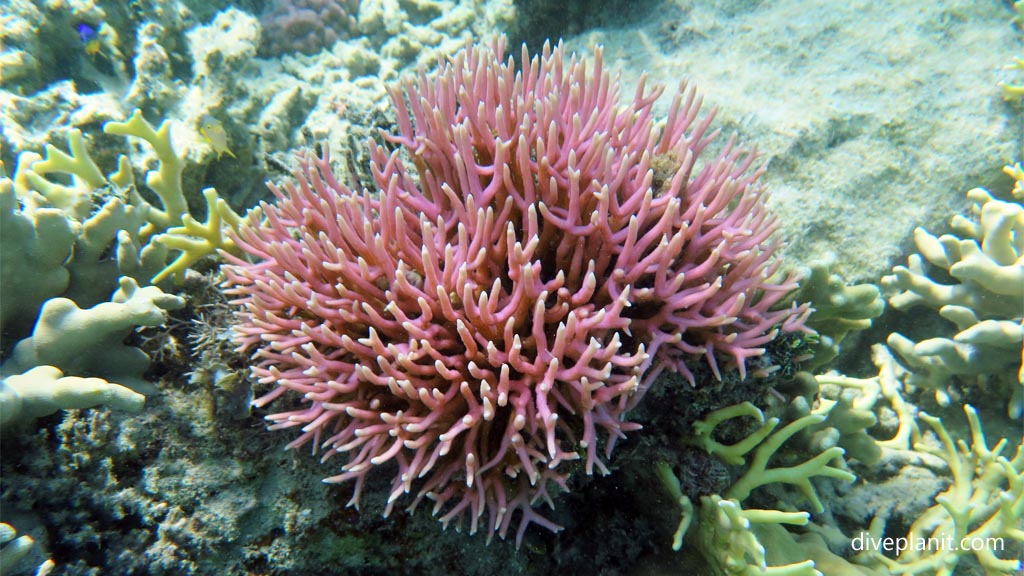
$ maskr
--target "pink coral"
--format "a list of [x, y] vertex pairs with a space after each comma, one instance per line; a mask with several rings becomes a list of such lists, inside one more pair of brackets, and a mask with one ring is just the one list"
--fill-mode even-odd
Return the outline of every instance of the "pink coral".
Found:
[[547, 47], [519, 73], [500, 40], [492, 47], [469, 46], [443, 65], [435, 76], [422, 75], [391, 93], [398, 121], [397, 149], [372, 148], [372, 173], [378, 192], [356, 192], [334, 178], [327, 157], [305, 162], [296, 183], [273, 189], [278, 204], [265, 206], [265, 221], [242, 230], [238, 243], [256, 263], [234, 258], [226, 269], [228, 289], [244, 307], [236, 335], [242, 349], [255, 349], [255, 377], [277, 387], [254, 403], [261, 407], [285, 395], [296, 409], [267, 416], [273, 429], [302, 427], [290, 448], [312, 443], [348, 459], [331, 482], [356, 481], [351, 504], [357, 504], [369, 470], [388, 465], [396, 469], [386, 513], [403, 494], [414, 494], [411, 509], [428, 497], [445, 525], [469, 513], [472, 531], [487, 511], [487, 529], [504, 537], [516, 511], [520, 514], [517, 542], [530, 523], [559, 528], [532, 508], [555, 484], [561, 488], [578, 458], [587, 474], [604, 467], [617, 439], [640, 426], [623, 419], [662, 369], [678, 370], [696, 385], [690, 365], [705, 361], [717, 377], [724, 368], [745, 371], [745, 359], [761, 354], [778, 329], [800, 329], [804, 308], [772, 309], [794, 286], [793, 278], [775, 279], [775, 221], [766, 208], [753, 157], [730, 144], [716, 157], [699, 164], [697, 159], [714, 135], [708, 133], [711, 115], [698, 118], [700, 99], [691, 88], [680, 89], [664, 122], [656, 124], [651, 107], [663, 90], [640, 87], [628, 105], [619, 104], [617, 83], [603, 70], [600, 50], [591, 66]]

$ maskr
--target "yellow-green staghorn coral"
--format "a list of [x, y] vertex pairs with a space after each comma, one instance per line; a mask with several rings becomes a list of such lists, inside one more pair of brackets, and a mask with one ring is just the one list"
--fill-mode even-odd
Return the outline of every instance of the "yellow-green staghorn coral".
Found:
[[[728, 464], [744, 464], [746, 455], [753, 449], [753, 455], [746, 471], [725, 493], [726, 498], [743, 502], [756, 487], [774, 483], [794, 484], [813, 507], [818, 513], [824, 508], [810, 481], [810, 477], [819, 476], [829, 477], [852, 482], [856, 477], [848, 471], [830, 464], [833, 460], [841, 459], [845, 452], [842, 447], [832, 446], [798, 465], [785, 467], [770, 467], [769, 462], [785, 442], [801, 431], [824, 421], [834, 404], [824, 404], [812, 413], [799, 418], [776, 431], [780, 419], [772, 417], [766, 420], [763, 413], [751, 403], [747, 402], [714, 411], [704, 419], [694, 423], [694, 436], [691, 443], [703, 447], [710, 454], [717, 455]], [[756, 419], [763, 425], [758, 430], [740, 442], [726, 447], [714, 439], [712, 435], [715, 428], [726, 420], [747, 415]]]
[[[165, 120], [155, 129], [142, 115], [141, 110], [135, 110], [130, 118], [123, 122], [109, 122], [103, 126], [105, 133], [142, 138], [152, 147], [159, 161], [157, 169], [146, 173], [145, 184], [157, 194], [163, 207], [152, 206], [132, 189], [131, 203], [135, 205], [145, 205], [150, 207], [147, 213], [148, 225], [140, 231], [141, 238], [146, 239], [159, 232], [181, 224], [183, 215], [188, 214], [188, 206], [182, 186], [182, 176], [186, 163], [185, 157], [175, 150], [171, 137], [170, 122]], [[122, 162], [121, 167], [129, 166]]]
[[[158, 159], [156, 168], [145, 173], [145, 185], [156, 194], [157, 205], [145, 199], [135, 187], [135, 177], [126, 156], [119, 157], [117, 171], [105, 176], [90, 155], [83, 134], [77, 130], [69, 131], [67, 152], [48, 145], [45, 158], [31, 152], [20, 153], [12, 186], [19, 203], [10, 208], [29, 216], [41, 210], [61, 209], [75, 234], [73, 256], [64, 266], [70, 273], [69, 292], [63, 294], [86, 306], [102, 300], [103, 294], [113, 289], [113, 283], [118, 276], [128, 275], [143, 283], [158, 282], [172, 275], [180, 284], [186, 267], [220, 249], [232, 250], [233, 245], [224, 233], [241, 220], [213, 190], [203, 191], [210, 209], [208, 222], [200, 225], [190, 214], [182, 182], [186, 159], [173, 146], [170, 121], [165, 121], [155, 128], [137, 109], [127, 121], [109, 122], [103, 128], [109, 134], [140, 138], [149, 144]], [[166, 263], [169, 249], [181, 252], [172, 265]], [[94, 198], [108, 196], [103, 205], [96, 208]], [[70, 183], [59, 182], [53, 175], [69, 176]], [[116, 259], [101, 257], [114, 252]]]
[[[952, 480], [948, 489], [934, 499], [936, 504], [927, 510], [911, 525], [906, 537], [909, 547], [894, 560], [877, 552], [868, 552], [857, 561], [884, 568], [888, 574], [925, 574], [939, 576], [952, 576], [961, 559], [972, 555], [988, 574], [1014, 574], [1022, 570], [1021, 559], [1015, 556], [1024, 544], [1024, 446], [1021, 438], [1002, 439], [989, 449], [977, 411], [967, 404], [964, 408], [970, 431], [970, 443], [960, 440], [954, 441], [940, 419], [924, 414], [919, 417], [933, 430], [940, 441], [939, 448], [919, 443], [914, 449], [937, 456], [947, 463]], [[876, 539], [882, 535], [885, 525], [881, 520], [872, 524], [871, 533]], [[920, 542], [935, 542], [928, 547], [913, 545]]]
[[189, 213], [182, 216], [182, 226], [173, 227], [155, 238], [156, 242], [172, 250], [178, 251], [179, 255], [174, 261], [153, 277], [153, 283], [159, 283], [173, 275], [179, 284], [183, 281], [185, 271], [198, 260], [219, 250], [233, 252], [237, 250], [235, 243], [226, 232], [230, 229], [236, 232], [244, 219], [232, 210], [224, 200], [218, 197], [215, 190], [206, 188], [203, 192], [206, 201], [208, 218], [205, 223], [197, 222]]
[[180, 253], [176, 259], [152, 277], [152, 282], [158, 283], [173, 275], [179, 285], [184, 279], [185, 270], [200, 259], [219, 250], [233, 251], [236, 247], [225, 233], [230, 229], [236, 230], [242, 220], [213, 189], [205, 189], [203, 193], [207, 207], [208, 222], [201, 224], [190, 214], [182, 187], [181, 178], [185, 163], [184, 156], [176, 152], [172, 143], [169, 122], [165, 121], [155, 130], [142, 116], [137, 109], [127, 122], [110, 122], [103, 128], [106, 133], [142, 138], [151, 145], [160, 160], [158, 169], [146, 173], [146, 183], [160, 198], [163, 207], [158, 208], [150, 204], [136, 193], [131, 194], [132, 205], [148, 206], [147, 216], [148, 224], [139, 231], [139, 236], [144, 240], [152, 237], [155, 243]]
[[[107, 185], [106, 178], [88, 153], [84, 138], [80, 130], [72, 129], [67, 135], [69, 154], [52, 145], [46, 145], [45, 158], [27, 150], [18, 156], [18, 164], [14, 177], [14, 184], [18, 197], [23, 199], [29, 207], [34, 208], [40, 204], [34, 193], [41, 195], [47, 205], [62, 210], [70, 217], [77, 219], [85, 219], [92, 210], [92, 195], [94, 191]], [[53, 174], [66, 175], [70, 180], [70, 184], [63, 184], [46, 177]]]
[[[823, 511], [823, 505], [810, 480], [814, 476], [829, 477], [848, 482], [856, 479], [852, 473], [831, 463], [842, 458], [844, 450], [837, 446], [828, 447], [817, 455], [793, 466], [770, 466], [770, 462], [784, 444], [799, 433], [824, 421], [834, 404], [824, 405], [776, 430], [781, 421], [777, 417], [766, 418], [762, 411], [748, 402], [715, 410], [693, 425], [694, 436], [687, 441], [731, 465], [745, 465], [749, 454], [753, 454], [743, 474], [721, 495], [702, 496], [698, 505], [683, 493], [679, 481], [666, 463], [658, 463], [657, 472], [662, 484], [682, 508], [681, 521], [674, 536], [673, 549], [680, 549], [688, 532], [715, 575], [724, 576], [752, 576], [756, 574], [770, 574], [778, 576], [820, 576], [814, 561], [807, 558], [787, 558], [769, 567], [765, 547], [760, 541], [753, 525], [808, 525], [810, 513], [774, 510], [744, 509], [742, 504], [756, 488], [770, 484], [789, 484], [797, 487], [816, 512]], [[726, 421], [743, 417], [753, 417], [761, 426], [739, 442], [727, 445], [715, 439], [714, 430]]]

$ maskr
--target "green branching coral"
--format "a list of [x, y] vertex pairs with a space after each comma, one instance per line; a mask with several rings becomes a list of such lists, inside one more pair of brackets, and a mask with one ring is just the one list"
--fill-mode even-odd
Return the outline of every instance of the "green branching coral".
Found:
[[[912, 441], [914, 453], [930, 455], [947, 466], [951, 483], [912, 524], [905, 536], [895, 537], [885, 534], [887, 511], [879, 511], [869, 530], [858, 537], [863, 540], [902, 542], [902, 553], [895, 557], [884, 556], [877, 548], [847, 559], [832, 553], [820, 535], [828, 529], [811, 523], [808, 512], [790, 512], [782, 501], [779, 510], [744, 509], [744, 503], [753, 487], [774, 483], [796, 484], [819, 512], [823, 508], [809, 477], [818, 475], [852, 481], [853, 475], [828, 463], [842, 453], [841, 449], [827, 449], [799, 466], [771, 468], [767, 460], [801, 430], [813, 429], [836, 405], [826, 401], [813, 412], [776, 431], [778, 419], [765, 419], [760, 409], [746, 403], [716, 410], [696, 426], [694, 442], [730, 463], [743, 464], [751, 451], [754, 455], [746, 472], [722, 495], [702, 496], [697, 503], [691, 501], [668, 465], [659, 462], [657, 472], [662, 484], [681, 506], [681, 520], [672, 545], [678, 551], [685, 541], [695, 546], [716, 576], [752, 576], [756, 574], [876, 576], [898, 574], [950, 576], [965, 557], [972, 556], [988, 575], [1007, 575], [1021, 570], [1020, 558], [1014, 556], [1024, 544], [1024, 446], [1021, 439], [1001, 440], [989, 448], [977, 411], [964, 405], [970, 432], [968, 441], [953, 439], [940, 419], [917, 411], [902, 398], [901, 381], [909, 377], [883, 346], [875, 346], [875, 359], [880, 371], [876, 378], [858, 379], [829, 375], [816, 377], [822, 384], [856, 391], [860, 397], [851, 405], [864, 412], [886, 407], [897, 412], [901, 424], [895, 437], [878, 443], [885, 449], [907, 454]], [[746, 416], [755, 418], [763, 425], [738, 443], [726, 445], [711, 437], [714, 429], [727, 420]], [[934, 444], [918, 430], [917, 421], [925, 423], [938, 441]], [[802, 534], [792, 532], [784, 526], [805, 527]]]
[[[775, 483], [795, 485], [811, 505], [814, 511], [821, 512], [824, 506], [810, 481], [811, 477], [829, 477], [850, 482], [856, 477], [845, 469], [832, 465], [833, 461], [842, 459], [844, 449], [834, 445], [798, 465], [771, 467], [770, 462], [784, 444], [799, 433], [824, 421], [833, 404], [828, 404], [776, 430], [781, 421], [777, 418], [766, 418], [762, 410], [747, 402], [715, 410], [693, 425], [694, 436], [687, 441], [732, 465], [747, 465], [747, 469], [723, 495], [703, 496], [697, 506], [683, 493], [679, 482], [667, 464], [659, 463], [656, 468], [661, 482], [682, 508], [681, 520], [673, 541], [674, 550], [680, 549], [693, 521], [697, 519], [695, 532], [691, 537], [715, 574], [726, 576], [752, 576], [756, 574], [770, 574], [780, 576], [821, 576], [813, 561], [805, 558], [768, 567], [766, 551], [755, 531], [754, 525], [808, 525], [810, 513], [773, 510], [743, 509], [742, 502], [758, 487]], [[726, 421], [742, 417], [752, 417], [760, 424], [759, 428], [738, 442], [727, 445], [714, 438], [714, 430]], [[747, 457], [753, 453], [748, 465]]]
[[[745, 467], [720, 494], [689, 493], [667, 462], [657, 465], [658, 478], [682, 510], [672, 547], [694, 546], [716, 576], [767, 574], [879, 576], [897, 574], [950, 576], [969, 559], [990, 576], [1020, 573], [1024, 536], [1024, 441], [1019, 434], [988, 446], [978, 412], [965, 405], [969, 434], [958, 441], [939, 418], [918, 411], [914, 394], [934, 392], [943, 412], [958, 399], [951, 391], [985, 383], [990, 391], [1005, 391], [1010, 416], [1018, 419], [1024, 408], [1024, 191], [1024, 169], [1018, 164], [1003, 169], [1015, 182], [1010, 192], [996, 195], [980, 188], [968, 191], [974, 214], [953, 217], [952, 232], [937, 237], [920, 228], [913, 234], [918, 251], [882, 281], [893, 309], [931, 308], [952, 325], [948, 333], [916, 342], [896, 332], [871, 348], [878, 375], [866, 378], [801, 372], [775, 386], [773, 395], [764, 399], [767, 414], [749, 402], [721, 408], [695, 423], [686, 443], [697, 446], [724, 464]], [[833, 357], [839, 341], [850, 331], [866, 328], [883, 310], [879, 290], [872, 285], [849, 286], [819, 266], [805, 280], [799, 299], [810, 300], [818, 311], [807, 324], [822, 333], [820, 353], [810, 364], [817, 367]], [[812, 477], [853, 480], [845, 466], [848, 455], [865, 482], [840, 487], [814, 481]], [[795, 485], [815, 513], [813, 521], [793, 493], [771, 486]], [[850, 520], [862, 524], [873, 517], [870, 527], [853, 538], [842, 531]], [[907, 483], [918, 484], [933, 487], [904, 503]], [[744, 436], [737, 436], [739, 418], [754, 418], [758, 424]], [[744, 509], [753, 501], [763, 501], [767, 495], [778, 499], [769, 510]], [[886, 533], [886, 523], [910, 526], [905, 536]], [[754, 498], [751, 491], [768, 486]]]
[[[745, 473], [727, 490], [724, 497], [742, 502], [758, 487], [773, 483], [794, 484], [811, 504], [814, 511], [821, 513], [823, 506], [810, 481], [813, 476], [829, 477], [852, 482], [856, 477], [847, 470], [829, 464], [834, 460], [841, 459], [845, 452], [843, 448], [836, 446], [830, 447], [813, 457], [795, 466], [783, 467], [769, 467], [769, 461], [779, 450], [785, 442], [801, 431], [824, 421], [833, 405], [823, 405], [812, 413], [797, 419], [775, 432], [780, 420], [776, 418], [765, 419], [763, 412], [750, 403], [746, 402], [714, 411], [704, 419], [694, 423], [694, 436], [691, 442], [704, 448], [708, 453], [717, 455], [725, 462], [731, 464], [744, 464], [746, 455], [753, 449], [754, 454]], [[722, 445], [712, 437], [714, 429], [725, 420], [743, 416], [754, 417], [763, 426], [740, 442], [729, 446]]]
[[168, 248], [179, 252], [178, 258], [152, 278], [154, 283], [158, 283], [173, 275], [179, 284], [183, 281], [185, 271], [198, 260], [219, 250], [234, 252], [238, 250], [234, 242], [226, 232], [229, 229], [237, 231], [244, 219], [232, 210], [224, 200], [218, 197], [215, 190], [206, 188], [203, 192], [207, 207], [208, 222], [200, 223], [188, 214], [183, 215], [183, 226], [173, 227], [155, 238], [156, 242]]
[[[930, 508], [912, 524], [906, 536], [907, 548], [896, 560], [876, 552], [868, 552], [859, 561], [884, 567], [889, 574], [926, 574], [940, 576], [951, 576], [963, 557], [973, 555], [988, 574], [1011, 574], [1022, 569], [1021, 560], [1012, 556], [1024, 542], [1024, 445], [1017, 443], [1012, 458], [1003, 453], [1013, 445], [1002, 439], [989, 449], [976, 409], [968, 405], [964, 407], [970, 430], [970, 445], [961, 440], [954, 442], [940, 419], [924, 414], [919, 416], [939, 438], [939, 448], [919, 443], [914, 449], [937, 456], [947, 463], [952, 481], [948, 489], [935, 498], [936, 505]], [[871, 528], [872, 537], [881, 537], [885, 522], [874, 522]], [[995, 550], [1004, 550], [1004, 556], [997, 555]], [[918, 543], [931, 543], [924, 547]]]
[[838, 356], [840, 343], [852, 332], [868, 329], [873, 320], [881, 315], [885, 306], [878, 287], [872, 284], [848, 285], [843, 278], [830, 272], [825, 264], [814, 264], [800, 282], [800, 288], [793, 296], [794, 301], [808, 302], [814, 310], [806, 325], [817, 332], [819, 340], [813, 357], [800, 365], [803, 370], [812, 371]]

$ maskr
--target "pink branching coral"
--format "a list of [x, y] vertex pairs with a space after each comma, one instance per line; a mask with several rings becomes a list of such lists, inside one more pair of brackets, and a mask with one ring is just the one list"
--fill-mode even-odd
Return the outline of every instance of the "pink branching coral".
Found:
[[529, 523], [560, 529], [532, 508], [555, 486], [563, 488], [577, 458], [586, 472], [602, 471], [617, 440], [640, 426], [623, 420], [662, 369], [678, 371], [698, 386], [690, 367], [705, 361], [715, 376], [727, 369], [745, 373], [745, 360], [758, 355], [779, 330], [801, 329], [806, 308], [773, 309], [795, 286], [794, 278], [776, 278], [774, 217], [766, 210], [753, 155], [728, 144], [718, 156], [699, 164], [697, 157], [710, 141], [711, 114], [698, 119], [700, 99], [692, 88], [680, 89], [666, 121], [656, 124], [651, 107], [663, 90], [640, 87], [628, 105], [619, 104], [617, 83], [603, 70], [600, 50], [591, 65], [547, 47], [519, 73], [499, 40], [493, 47], [470, 46], [442, 65], [436, 76], [421, 75], [392, 92], [399, 130], [390, 139], [397, 149], [372, 148], [372, 175], [379, 192], [355, 191], [335, 179], [326, 157], [306, 161], [295, 183], [273, 188], [278, 204], [264, 206], [265, 221], [243, 229], [237, 242], [256, 263], [234, 258], [226, 269], [228, 289], [244, 307], [236, 337], [243, 350], [255, 350], [254, 376], [277, 387], [254, 403], [261, 407], [285, 395], [299, 406], [267, 417], [273, 429], [300, 427], [302, 432], [288, 447], [313, 443], [326, 451], [324, 459], [343, 453], [348, 460], [328, 482], [356, 481], [351, 504], [357, 506], [367, 473], [381, 465], [396, 468], [386, 513], [404, 494], [413, 494], [410, 509], [428, 497], [445, 525], [468, 514], [473, 532], [486, 511], [486, 528], [503, 536], [518, 511], [518, 542]]

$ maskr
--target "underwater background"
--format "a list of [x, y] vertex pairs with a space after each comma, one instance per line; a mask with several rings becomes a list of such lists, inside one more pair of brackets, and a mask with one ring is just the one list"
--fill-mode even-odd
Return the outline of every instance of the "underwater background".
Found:
[[[1021, 574], [1024, 530], [1024, 4], [998, 0], [930, 2], [711, 1], [375, 0], [0, 0], [0, 574], [11, 574], [797, 574]], [[715, 355], [696, 344], [653, 361], [659, 375], [633, 374], [642, 393], [588, 401], [556, 394], [562, 423], [541, 422], [552, 441], [516, 457], [496, 484], [521, 498], [510, 528], [497, 528], [505, 511], [441, 508], [447, 485], [469, 503], [492, 506], [495, 495], [473, 500], [472, 462], [422, 498], [421, 475], [390, 511], [396, 473], [416, 464], [382, 457], [359, 481], [323, 482], [343, 472], [344, 455], [321, 462], [328, 434], [288, 451], [300, 429], [267, 431], [275, 413], [303, 407], [330, 386], [263, 403], [297, 348], [262, 346], [259, 333], [286, 305], [257, 317], [288, 292], [260, 288], [302, 274], [245, 231], [274, 229], [264, 216], [297, 197], [289, 181], [365, 199], [386, 193], [397, 160], [421, 186], [444, 179], [440, 166], [411, 153], [431, 115], [415, 116], [417, 92], [442, 109], [444, 97], [428, 97], [437, 68], [484, 72], [456, 57], [468, 48], [529, 78], [522, 56], [586, 59], [579, 86], [600, 85], [590, 71], [596, 59], [619, 83], [618, 102], [593, 87], [611, 115], [671, 124], [681, 81], [697, 88], [720, 136], [679, 145], [700, 157], [693, 174], [718, 162], [728, 167], [722, 213], [752, 215], [721, 236], [772, 236], [731, 257], [702, 255], [723, 279], [752, 267], [753, 289], [722, 279], [723, 289], [744, 293], [723, 303]], [[727, 349], [750, 335], [727, 327], [746, 314], [772, 319], [750, 336], [752, 353]], [[338, 183], [319, 187], [307, 154], [327, 151]], [[564, 99], [587, 124], [590, 103], [542, 84], [537, 98]], [[610, 407], [597, 441], [586, 442], [590, 410], [603, 402]], [[661, 194], [673, 173], [632, 156]], [[303, 241], [304, 223], [278, 229], [280, 244]], [[537, 488], [528, 464], [545, 465], [554, 487]], [[423, 289], [422, 271], [402, 272], [401, 284]], [[759, 157], [731, 157], [730, 135]], [[621, 329], [623, 346], [642, 344], [639, 329]], [[636, 92], [657, 85], [666, 93], [649, 104]], [[495, 282], [506, 289], [520, 278], [506, 269]], [[636, 303], [631, 319], [638, 327], [647, 308]], [[611, 336], [594, 349], [618, 349]], [[482, 110], [495, 95], [481, 90]], [[782, 278], [799, 273], [799, 289]]]

